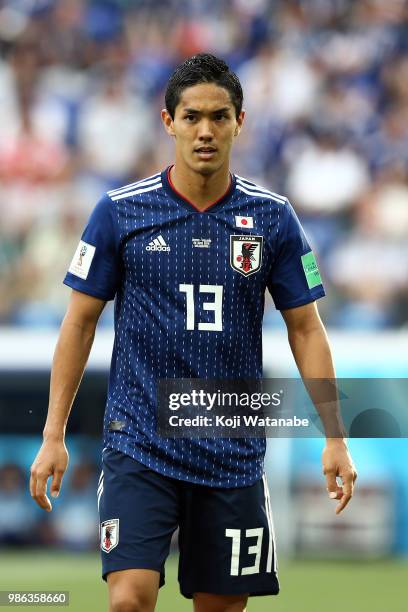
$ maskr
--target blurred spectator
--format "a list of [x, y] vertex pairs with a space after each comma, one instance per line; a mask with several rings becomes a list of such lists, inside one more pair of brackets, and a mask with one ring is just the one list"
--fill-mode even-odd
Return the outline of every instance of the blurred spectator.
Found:
[[298, 152], [289, 163], [287, 189], [290, 196], [298, 206], [303, 213], [314, 214], [329, 214], [338, 213], [351, 206], [363, 192], [368, 183], [368, 175], [364, 161], [351, 149], [339, 142], [333, 131], [318, 127], [315, 135], [315, 139]]
[[356, 226], [353, 232], [339, 243], [328, 258], [327, 273], [331, 281], [341, 296], [342, 305], [331, 316], [332, 324], [348, 328], [379, 329], [408, 324], [407, 310], [398, 306], [407, 303], [408, 287], [408, 178], [396, 171], [377, 182], [368, 190], [356, 212]]
[[2, 140], [0, 144], [0, 212], [2, 229], [16, 234], [28, 227], [39, 218], [61, 208], [61, 196], [69, 176], [69, 153], [64, 142], [67, 130], [67, 118], [65, 110], [59, 102], [46, 94], [41, 86], [41, 55], [35, 40], [28, 35], [15, 46], [10, 56], [8, 65], [1, 73], [2, 88], [5, 104], [0, 105], [0, 120], [2, 127]]
[[75, 214], [75, 206], [71, 212], [68, 206], [59, 215], [39, 220], [33, 224], [21, 247], [19, 260], [12, 266], [6, 275], [10, 301], [9, 306], [11, 313], [10, 317], [13, 324], [33, 327], [59, 325], [66, 301], [66, 293], [61, 285], [61, 278], [65, 275], [66, 269], [69, 265], [78, 242], [84, 220], [82, 215]]
[[245, 96], [245, 103], [249, 120], [259, 113], [272, 115], [281, 121], [292, 121], [298, 118], [310, 115], [317, 98], [319, 80], [314, 68], [307, 58], [301, 55], [292, 53], [285, 49], [280, 48], [279, 44], [270, 42], [261, 47], [255, 56], [241, 66], [239, 73]]
[[32, 502], [28, 490], [28, 485], [23, 470], [16, 464], [12, 463], [8, 463], [0, 466], [0, 544], [11, 546], [32, 545], [41, 543], [41, 530], [39, 527], [39, 511]]
[[79, 462], [66, 477], [70, 481], [64, 483], [61, 494], [61, 504], [53, 515], [52, 520], [56, 543], [65, 548], [78, 551], [82, 550], [95, 549], [98, 541], [97, 527], [98, 523], [97, 506], [97, 471], [95, 465], [85, 462]]
[[113, 184], [119, 185], [133, 177], [142, 177], [146, 162], [145, 156], [149, 155], [152, 145], [153, 122], [150, 108], [142, 99], [135, 96], [127, 85], [125, 75], [115, 70], [103, 74], [96, 92], [84, 101], [79, 115], [78, 128], [78, 146], [81, 159], [81, 172], [99, 179], [98, 195]]
[[408, 173], [408, 97], [406, 103], [399, 106], [391, 106], [384, 114], [382, 121], [375, 132], [365, 139], [366, 148], [365, 153], [373, 171], [376, 174], [396, 165], [397, 164]]

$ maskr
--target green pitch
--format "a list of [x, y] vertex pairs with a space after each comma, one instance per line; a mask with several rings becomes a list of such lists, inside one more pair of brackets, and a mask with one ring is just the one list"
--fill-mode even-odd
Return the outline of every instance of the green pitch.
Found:
[[[327, 562], [301, 561], [282, 563], [280, 567], [281, 594], [277, 597], [266, 597], [250, 598], [248, 612], [274, 611], [279, 612], [345, 612], [402, 612], [406, 612], [406, 585], [408, 574], [408, 564], [391, 560], [379, 562]], [[95, 555], [81, 555], [62, 553], [46, 553], [42, 552], [18, 553], [0, 550], [0, 590], [70, 590], [70, 607], [54, 608], [71, 612], [99, 612], [107, 609], [107, 593], [106, 586], [99, 577], [99, 557]], [[192, 609], [192, 603], [181, 597], [178, 591], [176, 558], [171, 556], [166, 567], [166, 585], [160, 591], [157, 612], [183, 612]], [[43, 610], [52, 608], [33, 606], [28, 607], [14, 606], [20, 610]]]

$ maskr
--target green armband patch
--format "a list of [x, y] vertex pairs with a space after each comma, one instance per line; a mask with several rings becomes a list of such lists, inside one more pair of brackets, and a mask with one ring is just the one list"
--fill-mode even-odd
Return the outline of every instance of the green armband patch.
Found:
[[301, 257], [302, 264], [306, 278], [309, 289], [311, 289], [317, 286], [322, 284], [320, 274], [316, 260], [312, 250]]

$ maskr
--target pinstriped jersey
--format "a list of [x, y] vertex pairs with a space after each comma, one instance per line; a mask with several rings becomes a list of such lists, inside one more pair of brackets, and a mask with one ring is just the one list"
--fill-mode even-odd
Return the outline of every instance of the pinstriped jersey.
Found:
[[[262, 377], [262, 324], [265, 290], [270, 290], [277, 310], [306, 305], [325, 294], [319, 278], [311, 279], [311, 270], [304, 265], [313, 254], [294, 211], [287, 199], [236, 175], [231, 175], [230, 185], [225, 195], [202, 212], [176, 191], [170, 181], [170, 168], [158, 174], [107, 193], [98, 202], [84, 231], [64, 282], [72, 288], [104, 300], [115, 300], [115, 335], [104, 424], [104, 445], [124, 452], [154, 470], [174, 478], [217, 487], [238, 487], [251, 485], [262, 476], [266, 440], [256, 438], [180, 439], [160, 438], [156, 432], [158, 380], [167, 378], [242, 379], [258, 379]], [[121, 428], [112, 428], [112, 422], [121, 422]]]

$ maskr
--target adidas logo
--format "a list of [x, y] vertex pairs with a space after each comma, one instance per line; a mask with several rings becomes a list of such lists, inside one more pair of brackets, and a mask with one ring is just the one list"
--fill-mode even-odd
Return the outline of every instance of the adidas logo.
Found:
[[162, 251], [169, 252], [171, 247], [167, 245], [162, 235], [160, 235], [152, 241], [146, 246], [146, 250], [149, 251]]

